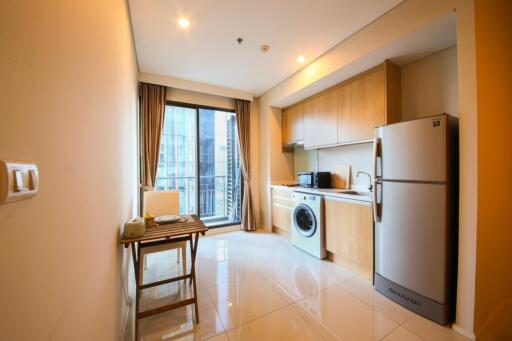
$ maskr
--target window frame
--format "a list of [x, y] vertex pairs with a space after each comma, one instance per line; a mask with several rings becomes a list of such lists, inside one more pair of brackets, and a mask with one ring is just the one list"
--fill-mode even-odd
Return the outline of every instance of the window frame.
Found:
[[[191, 109], [195, 109], [196, 131], [196, 154], [195, 158], [196, 166], [196, 172], [195, 172], [197, 184], [196, 185], [196, 198], [195, 202], [197, 210], [197, 214], [200, 219], [200, 194], [199, 196], [200, 188], [200, 166], [199, 168], [200, 147], [199, 138], [200, 140], [199, 117], [199, 113], [200, 109], [220, 111], [229, 112], [236, 114], [236, 110], [224, 108], [190, 103], [170, 100], [166, 100], [165, 106], [173, 106]], [[218, 224], [217, 224], [208, 227], [210, 228], [218, 228], [239, 225], [242, 223], [242, 217], [240, 216], [240, 221]], [[242, 182], [240, 183], [241, 187], [240, 189], [242, 194], [240, 198], [240, 205], [242, 206], [243, 201], [244, 185], [243, 174], [242, 169], [240, 169]]]

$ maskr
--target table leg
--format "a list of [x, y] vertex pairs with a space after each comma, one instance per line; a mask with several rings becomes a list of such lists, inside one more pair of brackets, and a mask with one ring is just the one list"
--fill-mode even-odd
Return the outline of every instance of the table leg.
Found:
[[[135, 313], [135, 340], [138, 340], [139, 336], [139, 329], [138, 320], [139, 306], [140, 294], [140, 290], [139, 288], [141, 284], [140, 281], [140, 268], [139, 270], [140, 264], [140, 255], [141, 251], [140, 244], [141, 243], [137, 242], [137, 263], [135, 268], [136, 274], [135, 278], [136, 282], [136, 292]], [[135, 247], [135, 243], [134, 242], [133, 247]]]
[[200, 323], [199, 322], [198, 304], [197, 291], [197, 287], [195, 271], [195, 265], [196, 255], [198, 243], [199, 233], [195, 233], [195, 243], [191, 237], [191, 244], [195, 244], [196, 245], [191, 245], [191, 281], [193, 285], [194, 295], [195, 320], [196, 324]]
[[[197, 244], [199, 241], [199, 233], [196, 233], [194, 239], [192, 235], [190, 235], [190, 273], [194, 272], [195, 274], [196, 258]], [[192, 277], [190, 277], [190, 284], [192, 284]]]

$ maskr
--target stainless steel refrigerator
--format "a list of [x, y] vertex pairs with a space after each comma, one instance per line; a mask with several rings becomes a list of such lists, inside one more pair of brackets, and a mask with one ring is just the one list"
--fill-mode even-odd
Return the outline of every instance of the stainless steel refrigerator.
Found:
[[375, 286], [376, 290], [403, 306], [440, 324], [448, 324], [454, 320], [456, 292], [458, 224], [458, 119], [446, 114], [388, 125], [376, 128], [376, 139], [374, 143], [374, 172], [375, 258]]

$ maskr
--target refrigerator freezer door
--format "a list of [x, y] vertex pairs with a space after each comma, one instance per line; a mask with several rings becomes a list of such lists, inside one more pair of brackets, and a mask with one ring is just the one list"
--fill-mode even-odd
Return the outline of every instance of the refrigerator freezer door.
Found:
[[447, 115], [442, 115], [416, 120], [394, 124], [377, 128], [376, 135], [380, 143], [380, 150], [378, 154], [376, 176], [382, 179], [439, 182], [447, 181], [447, 128], [448, 122]]
[[375, 250], [376, 272], [381, 276], [412, 291], [443, 304], [447, 299], [447, 232], [447, 189], [446, 185], [438, 184], [404, 183], [396, 182], [382, 182], [380, 187], [382, 198], [381, 203], [382, 207], [381, 220], [375, 224]]

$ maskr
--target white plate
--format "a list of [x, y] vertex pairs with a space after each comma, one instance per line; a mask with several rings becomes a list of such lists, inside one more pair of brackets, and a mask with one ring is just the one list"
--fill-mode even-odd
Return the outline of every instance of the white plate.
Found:
[[160, 216], [155, 218], [155, 222], [160, 223], [169, 223], [178, 221], [180, 219], [179, 216], [175, 215], [163, 215], [165, 216]]

